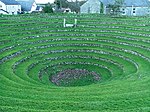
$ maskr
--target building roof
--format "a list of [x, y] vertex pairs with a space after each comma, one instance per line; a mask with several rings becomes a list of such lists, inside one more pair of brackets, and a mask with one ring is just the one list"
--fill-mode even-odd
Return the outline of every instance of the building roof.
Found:
[[101, 2], [106, 6], [110, 4], [113, 4], [114, 2], [114, 0], [98, 0]]
[[0, 0], [2, 2], [6, 5], [19, 5], [19, 3], [14, 0]]
[[22, 10], [25, 11], [31, 11], [31, 9], [33, 5], [33, 3], [36, 1], [32, 0], [16, 0], [21, 6]]
[[[150, 2], [147, 0], [124, 0], [124, 4], [122, 5], [127, 6], [143, 7], [146, 6], [146, 7], [150, 6]], [[106, 5], [110, 4], [114, 4], [115, 2], [115, 0], [98, 0], [104, 3], [104, 5], [108, 6]]]
[[149, 6], [149, 1], [147, 0], [125, 0], [124, 5], [127, 6], [137, 6], [138, 7]]
[[[110, 4], [113, 4], [115, 0], [97, 0], [97, 1], [101, 2], [106, 6]], [[92, 2], [94, 1], [92, 0], [88, 0], [84, 2], [86, 3], [87, 1]], [[83, 5], [83, 4], [82, 3], [82, 5]]]

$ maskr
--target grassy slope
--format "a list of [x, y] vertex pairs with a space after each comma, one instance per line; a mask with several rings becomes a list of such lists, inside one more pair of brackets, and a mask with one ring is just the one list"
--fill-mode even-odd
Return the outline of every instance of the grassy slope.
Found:
[[[9, 55], [10, 59], [6, 60], [5, 62], [1, 62], [0, 67], [0, 111], [8, 112], [21, 111], [35, 112], [40, 111], [46, 112], [47, 111], [94, 111], [92, 112], [101, 111], [119, 111], [117, 112], [126, 111], [140, 111], [146, 112], [150, 111], [150, 79], [149, 75], [150, 65], [150, 28], [149, 17], [112, 18], [111, 17], [95, 15], [48, 15], [34, 15], [12, 16], [4, 16], [0, 18], [0, 47], [1, 51], [0, 56], [0, 61]], [[86, 86], [74, 87], [58, 87], [48, 81], [49, 75], [43, 75], [42, 80], [39, 80], [38, 75], [39, 71], [42, 71], [45, 67], [51, 65], [55, 65], [55, 68], [49, 68], [47, 73], [55, 73], [59, 70], [67, 68], [81, 68], [96, 71], [101, 74], [102, 79], [100, 82]], [[62, 22], [64, 17], [70, 18], [69, 20], [76, 18], [78, 18], [79, 27], [75, 28], [62, 28]], [[63, 64], [59, 65], [57, 64], [64, 62], [88, 62], [93, 64], [87, 65], [80, 64], [68, 65]], [[67, 51], [60, 53], [48, 53], [48, 51], [73, 50], [71, 49], [84, 50], [82, 51]], [[17, 61], [28, 58], [26, 60], [17, 65], [15, 69], [13, 70], [14, 65]], [[21, 54], [14, 57], [11, 57], [13, 53], [17, 52], [22, 50]], [[86, 50], [102, 51], [98, 53], [91, 52], [86, 52]], [[59, 59], [51, 60], [44, 60], [51, 57], [56, 57]], [[37, 64], [29, 70], [29, 66], [34, 63]], [[98, 64], [102, 66], [100, 67], [93, 65]], [[56, 40], [61, 38], [65, 40]], [[135, 51], [133, 53], [127, 51]], [[88, 58], [78, 57], [83, 56]], [[46, 46], [44, 47], [38, 48], [41, 46]], [[72, 56], [79, 56], [73, 58]], [[87, 56], [93, 57], [92, 59]], [[65, 56], [70, 56], [69, 58]]]

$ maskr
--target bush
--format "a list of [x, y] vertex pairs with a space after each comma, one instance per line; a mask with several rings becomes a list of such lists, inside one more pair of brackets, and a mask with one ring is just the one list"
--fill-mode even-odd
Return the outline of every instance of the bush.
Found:
[[48, 3], [43, 9], [44, 13], [53, 13], [53, 11], [52, 7], [50, 3]]

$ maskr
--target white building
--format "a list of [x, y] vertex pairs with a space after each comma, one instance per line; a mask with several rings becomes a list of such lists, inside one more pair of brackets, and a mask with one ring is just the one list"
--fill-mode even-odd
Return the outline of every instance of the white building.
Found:
[[[150, 15], [150, 4], [149, 0], [124, 0], [124, 1], [121, 8], [120, 9], [121, 15], [134, 16], [141, 16]], [[103, 9], [102, 13], [107, 14], [111, 13], [110, 12], [110, 8], [109, 7], [110, 3], [112, 6], [115, 2], [115, 0], [87, 0], [87, 2], [83, 4], [80, 8], [80, 13], [101, 13], [101, 11], [99, 10]]]
[[7, 14], [5, 13], [12, 14], [16, 14], [21, 11], [21, 5], [17, 2], [14, 0], [0, 0], [0, 7], [1, 11], [0, 12], [3, 14]]
[[35, 0], [16, 0], [14, 1], [18, 2], [21, 6], [22, 11], [29, 12], [29, 13], [33, 11], [36, 11], [37, 10], [37, 6]]
[[150, 14], [149, 10], [150, 12], [150, 2], [147, 0], [125, 0], [122, 8], [121, 9], [122, 15], [135, 16], [142, 16], [149, 15]]
[[83, 4], [80, 8], [80, 12], [83, 13], [100, 13], [101, 5], [101, 1], [99, 0], [88, 0], [87, 2]]

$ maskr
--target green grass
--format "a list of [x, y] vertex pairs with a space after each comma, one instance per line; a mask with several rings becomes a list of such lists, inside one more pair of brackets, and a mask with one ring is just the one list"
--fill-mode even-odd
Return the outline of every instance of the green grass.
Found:
[[[114, 18], [105, 15], [67, 15], [63, 14], [61, 15], [37, 14], [35, 15], [28, 15], [6, 16], [0, 17], [0, 112], [63, 112], [61, 111], [70, 112], [117, 112], [150, 112], [150, 30], [150, 17], [136, 17]], [[91, 72], [94, 71], [100, 75], [101, 80], [95, 82], [90, 80], [92, 76], [83, 77], [79, 80], [71, 80], [70, 87], [62, 82], [62, 86], [57, 86], [49, 80], [49, 77], [67, 69], [85, 69]], [[67, 18], [67, 23], [72, 23], [76, 17], [78, 20], [78, 27], [74, 28], [63, 28], [63, 18]], [[38, 78], [41, 74], [41, 79]]]

